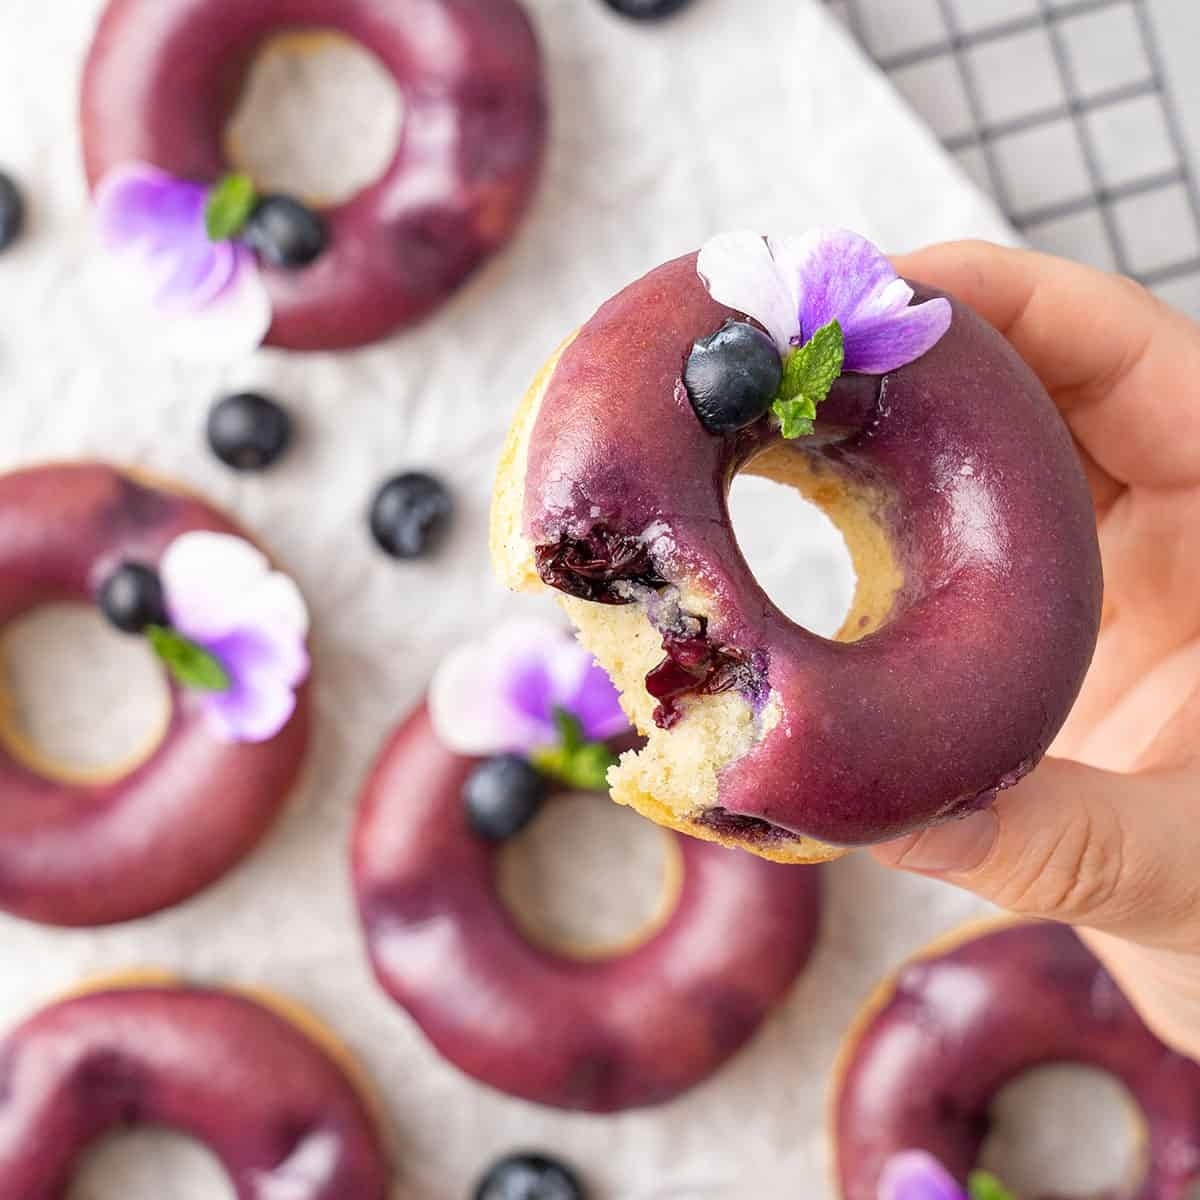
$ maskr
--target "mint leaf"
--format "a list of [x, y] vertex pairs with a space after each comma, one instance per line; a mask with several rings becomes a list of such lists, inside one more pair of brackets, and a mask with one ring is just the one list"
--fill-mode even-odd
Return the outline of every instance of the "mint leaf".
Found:
[[781, 385], [771, 409], [780, 422], [782, 435], [786, 440], [813, 434], [817, 406], [824, 400], [843, 369], [845, 357], [844, 337], [839, 322], [835, 320], [817, 330], [805, 344], [792, 351], [785, 360]]
[[229, 674], [216, 656], [201, 646], [173, 630], [159, 625], [147, 626], [146, 635], [155, 653], [162, 660], [173, 679], [183, 687], [205, 691], [228, 691], [232, 684]]
[[534, 766], [545, 775], [568, 788], [584, 791], [602, 791], [607, 789], [607, 771], [618, 759], [604, 743], [587, 741], [581, 722], [569, 711], [559, 708], [554, 711], [553, 718], [560, 740], [558, 745], [533, 751], [530, 758]]
[[968, 1193], [971, 1200], [1016, 1200], [1015, 1196], [991, 1173], [983, 1171], [973, 1171], [969, 1178], [968, 1185]]
[[241, 173], [225, 175], [211, 190], [206, 201], [205, 216], [206, 233], [211, 241], [222, 241], [232, 239], [242, 231], [256, 204], [257, 196], [253, 182], [249, 176]]

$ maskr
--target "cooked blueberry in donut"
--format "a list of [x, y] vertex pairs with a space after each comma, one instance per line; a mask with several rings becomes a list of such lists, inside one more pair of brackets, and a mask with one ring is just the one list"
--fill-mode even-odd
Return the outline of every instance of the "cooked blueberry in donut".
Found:
[[782, 363], [779, 353], [770, 337], [747, 322], [730, 320], [716, 332], [695, 342], [682, 376], [688, 396], [699, 420], [711, 433], [728, 433], [743, 428], [766, 415], [782, 381]]
[[622, 15], [637, 20], [655, 20], [670, 16], [688, 5], [691, 0], [605, 0], [609, 7]]
[[104, 615], [112, 625], [123, 632], [139, 634], [150, 625], [165, 625], [169, 623], [161, 580], [154, 569], [141, 563], [126, 560], [102, 584], [99, 595], [99, 604]]
[[207, 439], [212, 452], [225, 464], [239, 471], [261, 470], [276, 462], [288, 446], [291, 434], [291, 422], [287, 411], [274, 401], [260, 394], [247, 392], [235, 394], [221, 399], [210, 410], [207, 423]]
[[575, 1174], [564, 1165], [540, 1154], [522, 1153], [508, 1156], [498, 1161], [486, 1174], [476, 1189], [475, 1200], [584, 1200], [585, 1192]]
[[0, 172], [0, 251], [7, 249], [19, 236], [24, 225], [25, 209], [24, 199], [15, 181], [7, 173]]
[[501, 755], [485, 761], [467, 779], [463, 788], [463, 799], [470, 827], [480, 836], [490, 841], [504, 841], [514, 836], [526, 827], [538, 813], [545, 799], [546, 785], [542, 776], [526, 759], [518, 755]]
[[389, 478], [378, 490], [371, 505], [369, 520], [371, 532], [379, 547], [390, 556], [400, 559], [418, 558], [433, 549], [448, 527], [453, 511], [453, 500], [445, 485], [431, 475], [420, 472], [408, 472]]
[[663, 587], [665, 582], [652, 562], [647, 545], [640, 539], [617, 533], [603, 526], [595, 526], [585, 538], [563, 538], [557, 543], [538, 546], [535, 550], [538, 574], [548, 586], [581, 599], [610, 604], [628, 604], [638, 599], [638, 589]]
[[320, 215], [293, 197], [281, 194], [271, 194], [260, 199], [243, 228], [241, 237], [268, 265], [286, 268], [295, 268], [309, 265], [319, 257], [327, 245], [329, 231]]

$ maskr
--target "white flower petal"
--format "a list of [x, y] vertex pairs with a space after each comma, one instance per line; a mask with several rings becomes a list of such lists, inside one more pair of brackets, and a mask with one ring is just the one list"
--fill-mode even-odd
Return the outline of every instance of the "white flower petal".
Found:
[[439, 665], [430, 683], [427, 702], [432, 723], [439, 740], [455, 754], [484, 757], [503, 752], [513, 747], [514, 716], [503, 697], [503, 673], [501, 665], [489, 654], [486, 641], [466, 642], [449, 653]]
[[262, 577], [243, 601], [240, 611], [241, 618], [255, 625], [265, 625], [303, 639], [308, 633], [310, 621], [307, 605], [298, 586], [291, 577], [279, 571], [272, 570]]
[[751, 232], [730, 232], [711, 238], [700, 251], [696, 270], [715, 300], [758, 321], [773, 338], [781, 353], [787, 352], [793, 337], [800, 332], [798, 294], [796, 290], [796, 274], [781, 271], [767, 244], [760, 235]]
[[159, 570], [172, 620], [188, 637], [209, 638], [227, 633], [238, 627], [245, 600], [260, 587], [270, 571], [267, 558], [246, 539], [229, 534], [203, 530], [182, 534], [168, 546], [161, 559]]
[[248, 355], [261, 346], [272, 324], [272, 313], [270, 297], [256, 264], [250, 259], [240, 266], [233, 280], [218, 297], [201, 308], [179, 313], [157, 311], [163, 347], [187, 359], [230, 358]]

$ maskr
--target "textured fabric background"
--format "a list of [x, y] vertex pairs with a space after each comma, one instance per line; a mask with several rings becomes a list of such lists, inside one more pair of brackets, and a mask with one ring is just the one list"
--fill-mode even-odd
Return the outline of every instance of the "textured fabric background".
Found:
[[[545, 186], [515, 245], [423, 328], [358, 354], [296, 356], [268, 352], [228, 367], [164, 361], [143, 329], [116, 334], [87, 282], [88, 214], [78, 152], [76, 81], [100, 0], [5, 0], [0, 7], [0, 159], [24, 179], [35, 209], [23, 245], [0, 262], [0, 467], [58, 456], [98, 455], [172, 474], [234, 510], [293, 570], [313, 607], [318, 694], [317, 738], [306, 785], [259, 853], [202, 897], [153, 919], [99, 932], [54, 932], [0, 918], [0, 1027], [86, 974], [138, 963], [170, 967], [194, 977], [267, 984], [312, 1005], [361, 1055], [390, 1107], [402, 1198], [456, 1200], [491, 1156], [520, 1143], [546, 1146], [582, 1165], [600, 1198], [829, 1197], [822, 1114], [827, 1078], [847, 1020], [876, 979], [905, 952], [977, 907], [946, 889], [888, 877], [860, 855], [831, 867], [821, 949], [789, 1001], [756, 1041], [716, 1078], [667, 1108], [606, 1119], [548, 1113], [485, 1091], [443, 1064], [369, 979], [350, 900], [346, 845], [358, 785], [385, 732], [418, 696], [437, 657], [459, 638], [531, 603], [506, 596], [491, 582], [484, 541], [492, 462], [515, 400], [555, 342], [623, 282], [728, 226], [795, 231], [821, 221], [851, 225], [893, 250], [958, 235], [1010, 236], [995, 210], [959, 173], [817, 3], [806, 0], [702, 0], [684, 17], [654, 29], [616, 20], [597, 0], [529, 0], [549, 59], [555, 127]], [[375, 480], [402, 465], [435, 465], [458, 491], [462, 517], [444, 556], [407, 568], [381, 559], [367, 542], [362, 513]], [[302, 430], [293, 454], [261, 479], [231, 476], [204, 451], [200, 431], [209, 399], [226, 388], [254, 384], [276, 390], [294, 406]], [[104, 1198], [211, 1200], [215, 1192], [149, 1152], [123, 1158], [108, 1176]], [[836, 565], [806, 541], [804, 527], [772, 548], [769, 578], [816, 609], [834, 600]], [[355, 128], [355, 95], [343, 96], [347, 129]]]

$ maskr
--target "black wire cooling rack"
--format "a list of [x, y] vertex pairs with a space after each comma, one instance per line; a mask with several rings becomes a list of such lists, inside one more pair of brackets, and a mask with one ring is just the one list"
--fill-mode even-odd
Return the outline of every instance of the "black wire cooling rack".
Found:
[[1024, 237], [1036, 246], [1122, 272], [1148, 285], [1177, 305], [1200, 317], [1200, 189], [1167, 75], [1154, 8], [1145, 0], [826, 0], [967, 171], [992, 194]]

